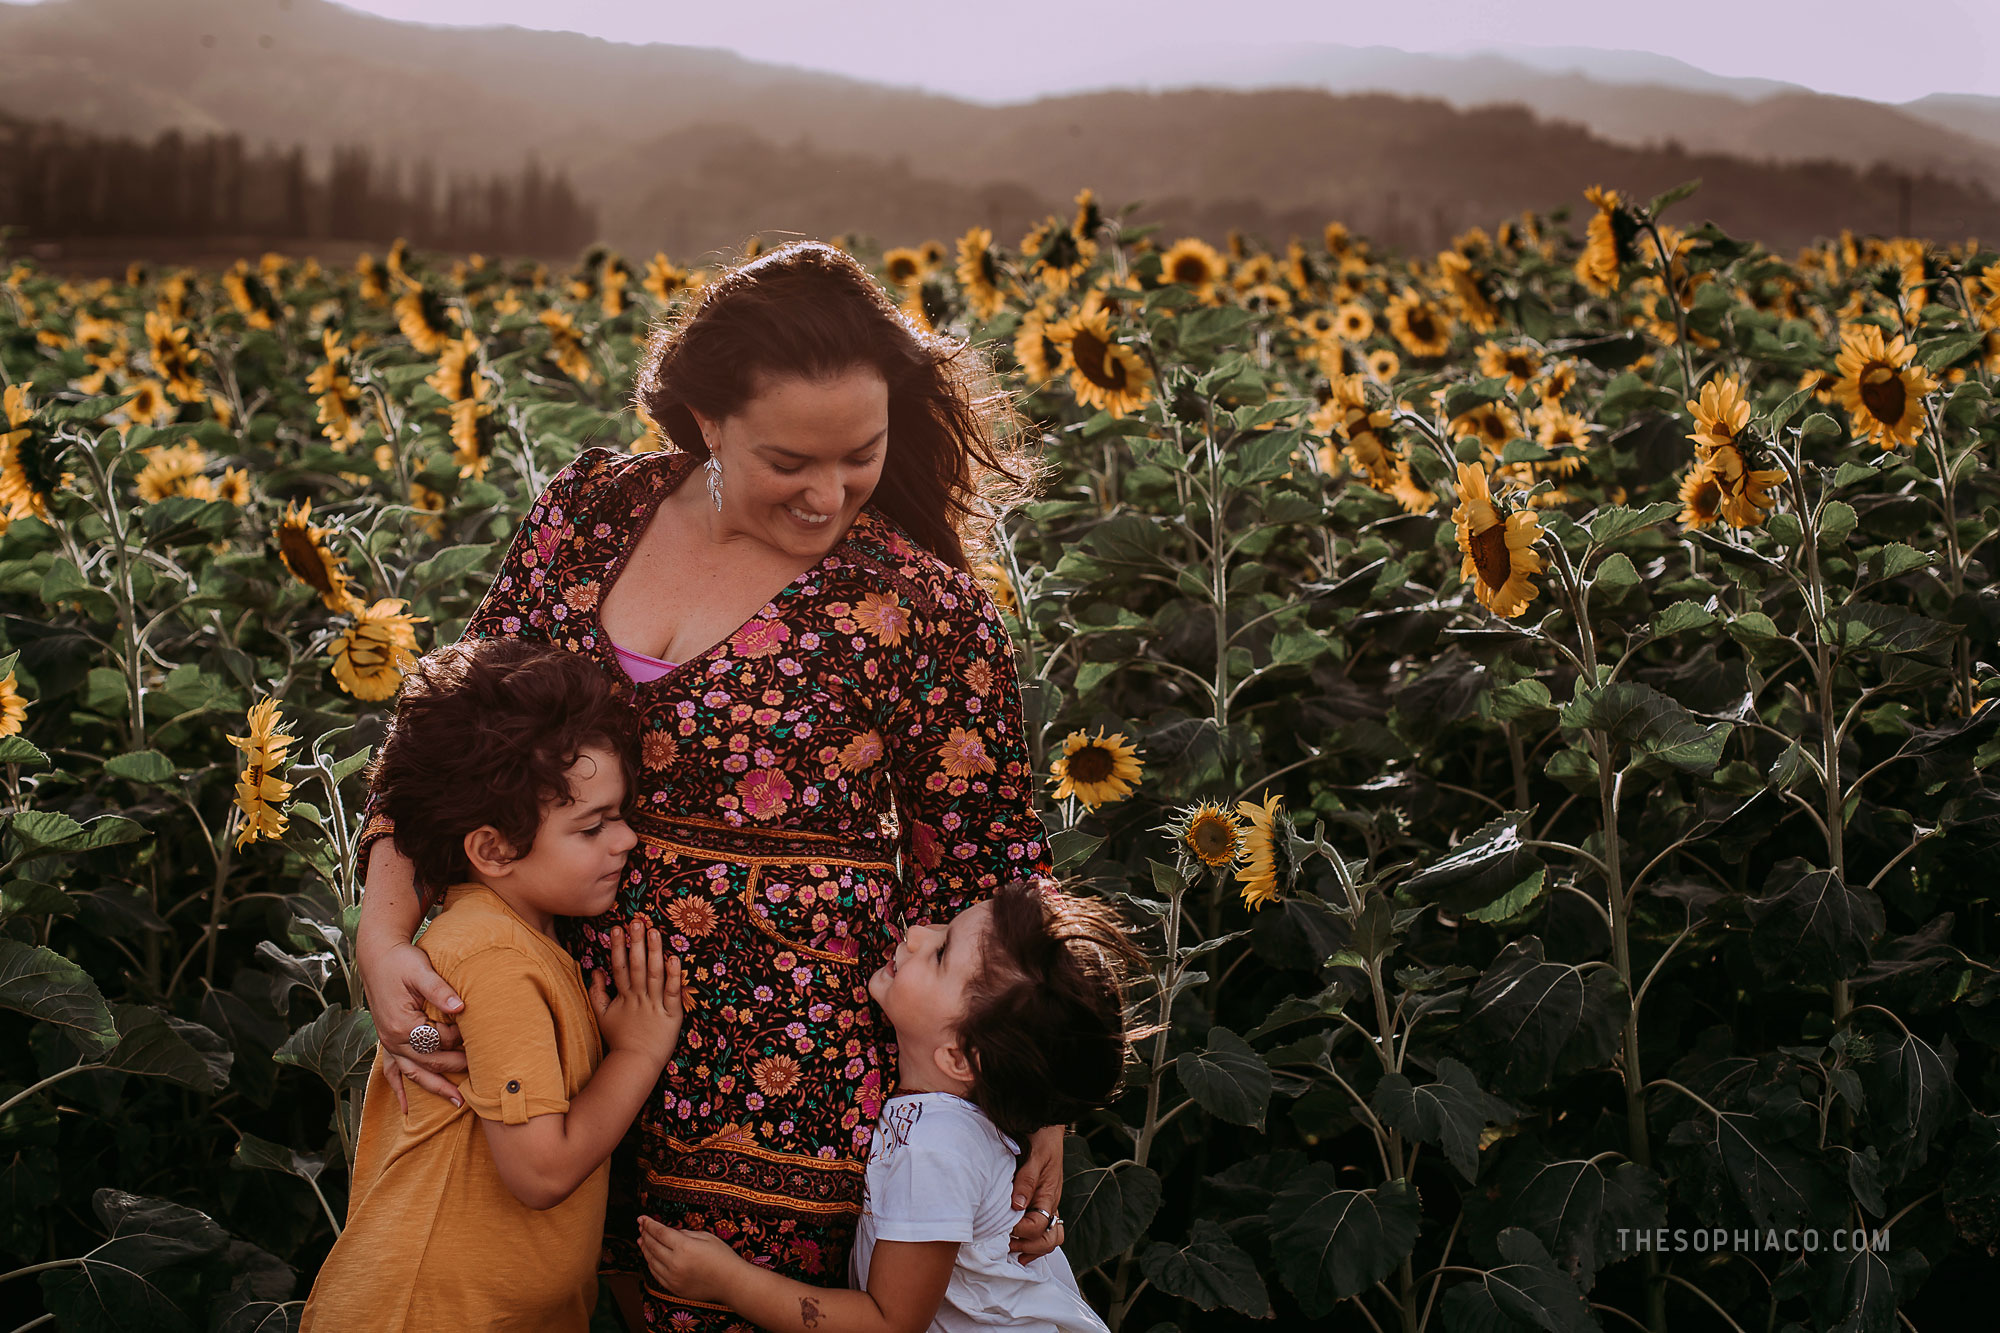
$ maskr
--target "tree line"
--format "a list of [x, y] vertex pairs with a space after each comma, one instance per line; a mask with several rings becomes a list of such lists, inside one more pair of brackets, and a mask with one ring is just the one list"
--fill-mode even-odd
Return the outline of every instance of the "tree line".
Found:
[[383, 243], [400, 236], [427, 249], [570, 255], [596, 238], [597, 210], [581, 201], [565, 173], [548, 171], [531, 157], [515, 175], [441, 174], [426, 160], [406, 172], [401, 161], [381, 161], [364, 147], [335, 148], [323, 170], [317, 170], [303, 147], [247, 149], [240, 134], [193, 136], [169, 129], [148, 142], [93, 134], [60, 124], [0, 117], [0, 223], [30, 243], [116, 238], [240, 239], [290, 245], [305, 241]]

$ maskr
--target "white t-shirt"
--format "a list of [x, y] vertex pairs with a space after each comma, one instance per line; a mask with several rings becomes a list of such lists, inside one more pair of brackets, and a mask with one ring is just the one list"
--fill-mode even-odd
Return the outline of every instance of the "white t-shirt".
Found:
[[1074, 1333], [1105, 1333], [1106, 1325], [1083, 1299], [1069, 1264], [1059, 1249], [1024, 1266], [1008, 1251], [1010, 1233], [1023, 1214], [1010, 1206], [1019, 1149], [974, 1103], [948, 1093], [917, 1093], [890, 1098], [874, 1130], [866, 1173], [866, 1195], [849, 1264], [852, 1288], [865, 1289], [876, 1242], [958, 1241], [960, 1246], [943, 1302], [930, 1328], [941, 1333], [1000, 1328]]

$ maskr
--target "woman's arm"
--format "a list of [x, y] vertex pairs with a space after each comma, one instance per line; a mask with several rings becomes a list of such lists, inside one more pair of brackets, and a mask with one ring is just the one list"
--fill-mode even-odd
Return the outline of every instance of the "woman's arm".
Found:
[[442, 1048], [428, 1056], [415, 1052], [409, 1045], [410, 1030], [426, 1020], [426, 1003], [444, 1015], [462, 1011], [463, 1002], [433, 968], [427, 956], [411, 942], [423, 914], [415, 887], [412, 864], [387, 837], [378, 837], [368, 850], [360, 918], [356, 929], [355, 952], [369, 1008], [390, 1067], [391, 1083], [406, 1114], [408, 1097], [402, 1081], [407, 1077], [425, 1090], [462, 1106], [462, 1099], [450, 1076], [465, 1072], [466, 1062], [455, 1026], [448, 1022], [437, 1023]]
[[921, 1333], [931, 1325], [942, 1302], [957, 1255], [958, 1241], [878, 1242], [872, 1251], [867, 1292], [812, 1286], [750, 1264], [713, 1234], [667, 1228], [649, 1216], [640, 1218], [640, 1244], [657, 1283], [685, 1299], [727, 1305], [750, 1322], [773, 1333]]

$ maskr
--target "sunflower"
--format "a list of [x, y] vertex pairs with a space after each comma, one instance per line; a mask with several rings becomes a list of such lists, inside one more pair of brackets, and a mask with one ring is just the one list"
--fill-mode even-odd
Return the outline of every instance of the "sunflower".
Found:
[[351, 349], [342, 345], [339, 330], [328, 328], [321, 337], [328, 361], [308, 374], [307, 389], [317, 396], [318, 420], [324, 436], [336, 450], [344, 452], [362, 437], [364, 426], [357, 413], [362, 401], [361, 394], [344, 370]]
[[244, 752], [243, 769], [236, 787], [236, 805], [246, 818], [235, 844], [239, 849], [258, 838], [277, 839], [286, 832], [287, 818], [279, 807], [291, 795], [292, 786], [277, 775], [286, 766], [285, 751], [297, 738], [280, 730], [277, 700], [267, 699], [248, 710], [249, 737], [227, 736], [228, 742]]
[[246, 467], [228, 467], [215, 485], [215, 498], [226, 501], [239, 507], [247, 506], [251, 498], [250, 478]]
[[417, 285], [397, 299], [393, 308], [403, 334], [421, 356], [438, 356], [454, 330], [442, 298], [428, 287]]
[[445, 529], [443, 517], [447, 502], [442, 494], [421, 482], [413, 479], [410, 484], [409, 505], [414, 512], [413, 517], [414, 526], [432, 540], [442, 539]]
[[1161, 281], [1187, 287], [1204, 302], [1214, 298], [1216, 284], [1226, 276], [1227, 264], [1222, 255], [1201, 239], [1189, 237], [1177, 240], [1161, 259]]
[[1231, 251], [1240, 261], [1231, 280], [1238, 291], [1246, 291], [1251, 288], [1275, 282], [1278, 275], [1277, 262], [1268, 254], [1245, 255], [1242, 251], [1241, 237], [1233, 235]]
[[1531, 548], [1544, 532], [1532, 514], [1524, 510], [1503, 515], [1494, 503], [1486, 470], [1475, 464], [1458, 464], [1460, 503], [1453, 513], [1459, 546], [1464, 556], [1461, 578], [1473, 583], [1478, 600], [1503, 619], [1520, 616], [1540, 591], [1527, 576], [1544, 571], [1544, 560]]
[[1559, 403], [1576, 385], [1576, 371], [1574, 363], [1565, 361], [1550, 366], [1542, 379], [1536, 386], [1536, 392], [1545, 404]]
[[1092, 189], [1085, 187], [1074, 198], [1075, 211], [1071, 225], [1071, 232], [1079, 239], [1090, 239], [1105, 223], [1104, 215]]
[[1221, 868], [1232, 864], [1240, 854], [1242, 842], [1241, 828], [1237, 817], [1213, 802], [1201, 802], [1185, 811], [1182, 819], [1171, 830], [1185, 853], [1209, 868]]
[[1253, 285], [1242, 292], [1241, 301], [1247, 309], [1260, 314], [1285, 314], [1292, 308], [1292, 297], [1285, 287], [1275, 282], [1266, 282]]
[[394, 696], [405, 672], [415, 663], [418, 654], [414, 626], [426, 618], [401, 614], [408, 603], [402, 599], [384, 598], [367, 607], [354, 609], [355, 624], [337, 635], [329, 650], [334, 678], [344, 691], [363, 701], [378, 702]]
[[1051, 763], [1051, 780], [1056, 786], [1054, 799], [1063, 800], [1073, 796], [1090, 810], [1126, 799], [1140, 780], [1143, 764], [1136, 749], [1121, 732], [1106, 736], [1102, 727], [1095, 739], [1079, 729], [1064, 740], [1062, 754]]
[[1137, 412], [1150, 398], [1153, 372], [1136, 351], [1113, 340], [1107, 312], [1086, 307], [1049, 332], [1064, 345], [1065, 363], [1069, 366], [1071, 391], [1080, 404], [1105, 410], [1119, 417]]
[[1563, 407], [1558, 403], [1545, 403], [1529, 411], [1528, 424], [1533, 429], [1535, 441], [1548, 451], [1559, 453], [1556, 458], [1538, 461], [1534, 466], [1537, 471], [1568, 476], [1582, 468], [1584, 452], [1589, 448], [1590, 423], [1582, 416]]
[[1476, 441], [1485, 455], [1497, 457], [1511, 441], [1524, 433], [1520, 415], [1510, 406], [1500, 401], [1479, 405], [1450, 420], [1448, 430], [1455, 439]]
[[203, 474], [208, 462], [206, 452], [198, 445], [191, 442], [179, 445], [148, 447], [141, 452], [147, 461], [135, 481], [139, 497], [148, 505], [176, 496], [204, 499], [214, 499], [214, 483]]
[[1362, 342], [1374, 335], [1375, 329], [1375, 318], [1367, 307], [1356, 302], [1349, 302], [1340, 306], [1335, 313], [1335, 330], [1340, 337], [1351, 342]]
[[1509, 393], [1518, 393], [1525, 389], [1540, 371], [1541, 363], [1539, 355], [1531, 348], [1525, 346], [1507, 347], [1490, 339], [1478, 349], [1477, 356], [1481, 373], [1490, 378], [1506, 379]]
[[1937, 388], [1937, 383], [1923, 368], [1912, 364], [1915, 349], [1900, 335], [1885, 342], [1882, 330], [1870, 325], [1850, 325], [1842, 329], [1842, 346], [1835, 363], [1840, 377], [1834, 388], [1835, 397], [1847, 410], [1856, 429], [1881, 447], [1913, 446], [1924, 421], [1923, 398]]
[[1585, 191], [1586, 197], [1599, 210], [1588, 222], [1585, 247], [1575, 264], [1575, 276], [1595, 295], [1608, 296], [1618, 288], [1622, 266], [1636, 258], [1634, 242], [1638, 231], [1638, 219], [1623, 203], [1617, 191], [1594, 186]]
[[1278, 861], [1290, 851], [1279, 846], [1280, 838], [1290, 832], [1284, 826], [1281, 810], [1282, 798], [1267, 791], [1262, 804], [1247, 801], [1239, 802], [1237, 808], [1248, 824], [1243, 834], [1245, 864], [1235, 872], [1235, 879], [1242, 884], [1241, 896], [1247, 908], [1257, 910], [1280, 897]]
[[673, 264], [664, 252], [657, 252], [649, 262], [641, 286], [658, 301], [665, 303], [687, 287], [689, 274], [687, 270]]
[[195, 370], [203, 354], [188, 347], [189, 329], [175, 326], [175, 322], [158, 312], [147, 312], [144, 321], [151, 359], [156, 373], [163, 378], [169, 391], [182, 402], [200, 402], [208, 395]]
[[441, 349], [436, 369], [423, 381], [434, 389], [450, 403], [455, 404], [468, 400], [484, 400], [488, 384], [481, 374], [479, 362], [480, 342], [476, 335], [468, 331], [459, 338], [447, 341]]
[[284, 312], [262, 277], [250, 270], [246, 261], [238, 260], [234, 266], [223, 275], [223, 284], [232, 304], [251, 329], [270, 330]]
[[957, 260], [955, 275], [967, 304], [976, 319], [991, 320], [1004, 304], [1004, 296], [999, 287], [1001, 276], [998, 257], [992, 246], [993, 233], [986, 227], [974, 227], [957, 241]]
[[1018, 601], [1011, 580], [1005, 567], [996, 560], [984, 559], [975, 563], [972, 572], [1000, 611], [1019, 617]]
[[631, 271], [622, 258], [612, 257], [604, 266], [601, 274], [600, 309], [606, 318], [616, 318], [624, 313], [628, 304], [626, 291], [631, 279]]
[[158, 426], [171, 419], [176, 411], [160, 381], [149, 378], [136, 381], [129, 386], [135, 395], [124, 405], [119, 414], [126, 428], [136, 425]]
[[27, 713], [27, 700], [18, 692], [16, 672], [10, 671], [0, 681], [0, 737], [14, 736], [22, 731]]
[[548, 357], [577, 383], [586, 385], [594, 382], [596, 375], [595, 369], [572, 320], [560, 310], [548, 309], [541, 312], [538, 318], [549, 334]]
[[883, 258], [883, 277], [890, 285], [900, 288], [908, 288], [921, 280], [926, 271], [923, 255], [916, 249], [905, 247], [896, 247], [885, 252]]
[[311, 525], [311, 501], [289, 503], [274, 533], [281, 558], [293, 575], [314, 589], [329, 609], [342, 614], [355, 614], [362, 606], [349, 589], [349, 578], [342, 567], [344, 560], [324, 543], [334, 530]]
[[477, 480], [483, 479], [489, 465], [495, 433], [493, 427], [491, 406], [475, 399], [467, 399], [452, 404], [449, 410], [451, 419], [450, 436], [455, 446], [453, 461], [458, 465], [460, 476]]
[[1451, 319], [1427, 301], [1420, 293], [1406, 289], [1388, 301], [1386, 313], [1391, 333], [1412, 356], [1435, 357], [1444, 355], [1449, 348], [1453, 328]]
[[1370, 352], [1366, 359], [1370, 373], [1379, 380], [1385, 382], [1393, 380], [1400, 370], [1400, 360], [1394, 351], [1386, 348], [1379, 348]]
[[1684, 528], [1700, 528], [1713, 525], [1721, 516], [1723, 495], [1722, 488], [1711, 464], [1706, 461], [1698, 461], [1681, 483], [1678, 494], [1683, 508], [1678, 518]]
[[1048, 292], [1059, 293], [1069, 290], [1089, 267], [1097, 255], [1098, 247], [1093, 239], [1079, 237], [1058, 219], [1051, 217], [1024, 236], [1020, 249], [1024, 258], [1031, 257], [1028, 270], [1029, 276], [1040, 280]]
[[1338, 320], [1334, 311], [1320, 308], [1307, 310], [1304, 314], [1290, 318], [1287, 322], [1293, 331], [1307, 346], [1308, 351], [1316, 344], [1339, 340]]
[[1720, 512], [1723, 519], [1735, 528], [1759, 527], [1778, 500], [1772, 489], [1784, 483], [1786, 475], [1782, 470], [1750, 469], [1741, 450], [1735, 446], [1726, 446], [1709, 451], [1706, 461], [1721, 493]]
[[0, 396], [0, 406], [8, 429], [0, 433], [0, 528], [15, 520], [27, 517], [47, 518], [49, 497], [70, 478], [56, 469], [61, 449], [52, 447], [55, 442], [38, 429], [28, 403], [26, 385], [8, 385]]
[[1739, 445], [1750, 418], [1750, 408], [1741, 386], [1733, 377], [1724, 375], [1712, 379], [1703, 385], [1698, 400], [1688, 400], [1687, 407], [1695, 418], [1696, 430], [1687, 437], [1695, 444], [1698, 457], [1714, 450]]
[[1440, 272], [1457, 304], [1461, 318], [1474, 331], [1484, 333], [1493, 331], [1498, 325], [1498, 313], [1486, 294], [1483, 275], [1474, 269], [1469, 259], [1454, 251], [1440, 253], [1438, 260]]
[[1324, 247], [1328, 253], [1336, 258], [1344, 257], [1353, 249], [1355, 244], [1349, 228], [1343, 222], [1336, 221], [1327, 223], [1323, 232]]
[[1030, 386], [1044, 384], [1062, 370], [1065, 353], [1064, 345], [1054, 335], [1061, 322], [1050, 324], [1050, 311], [1039, 305], [1022, 316], [1013, 345], [1014, 356], [1026, 373]]

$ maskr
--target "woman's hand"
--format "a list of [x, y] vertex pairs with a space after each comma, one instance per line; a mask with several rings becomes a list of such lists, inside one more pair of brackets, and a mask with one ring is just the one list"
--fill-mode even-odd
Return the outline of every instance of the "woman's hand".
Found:
[[431, 965], [427, 956], [413, 944], [403, 942], [378, 951], [372, 960], [361, 964], [368, 998], [389, 1073], [402, 1111], [408, 1113], [406, 1078], [422, 1089], [462, 1106], [462, 1097], [450, 1076], [465, 1072], [467, 1065], [457, 1027], [448, 1020], [435, 1023], [441, 1048], [427, 1056], [409, 1047], [410, 1031], [426, 1021], [426, 1002], [447, 1015], [463, 1010], [463, 1003]]
[[1013, 1207], [1027, 1210], [1013, 1230], [1009, 1249], [1025, 1264], [1055, 1250], [1062, 1242], [1065, 1228], [1057, 1213], [1063, 1186], [1063, 1144], [1067, 1126], [1055, 1125], [1036, 1131], [1030, 1140], [1029, 1151], [1015, 1177]]
[[654, 1280], [662, 1288], [685, 1299], [713, 1304], [729, 1304], [730, 1279], [736, 1267], [748, 1264], [727, 1243], [710, 1233], [669, 1228], [648, 1215], [639, 1217], [640, 1246]]

